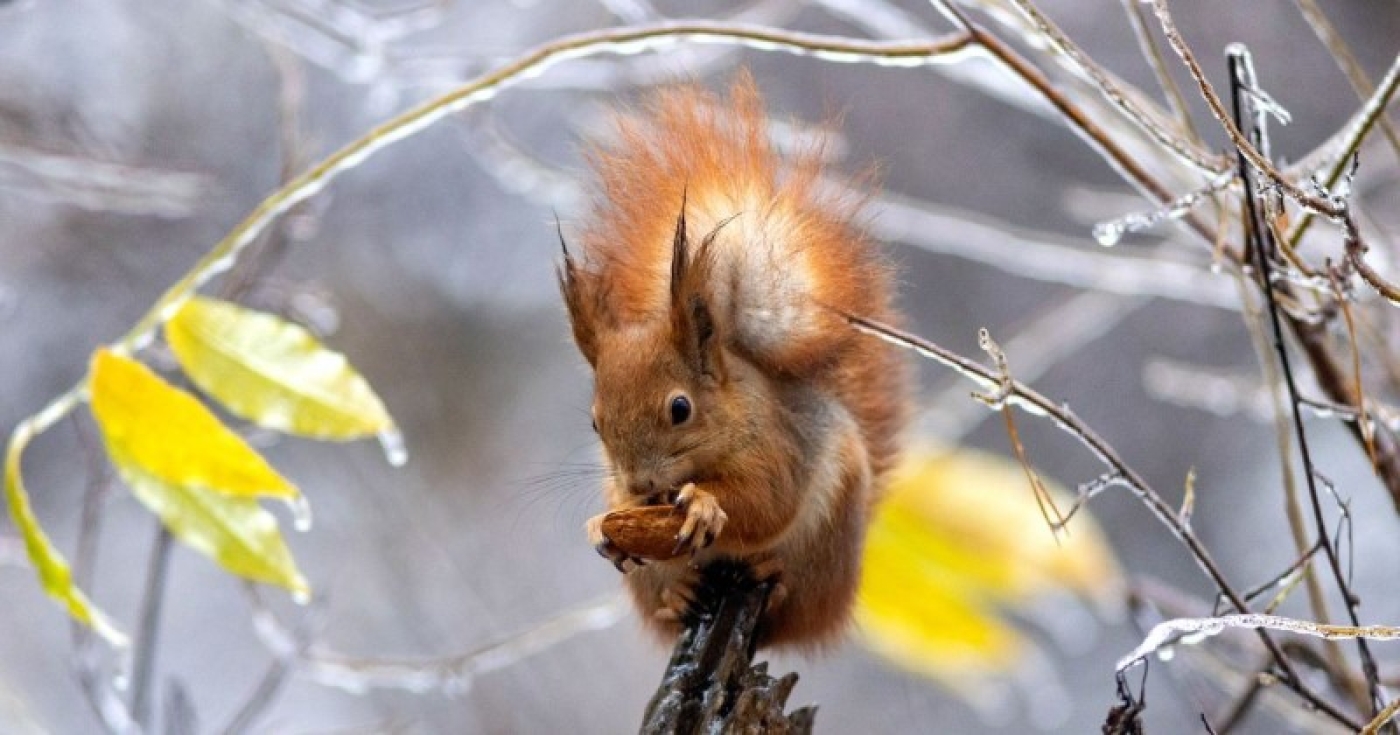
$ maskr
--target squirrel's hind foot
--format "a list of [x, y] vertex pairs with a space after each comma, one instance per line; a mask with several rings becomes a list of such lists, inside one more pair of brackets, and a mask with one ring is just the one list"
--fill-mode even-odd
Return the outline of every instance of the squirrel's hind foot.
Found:
[[700, 585], [700, 574], [692, 568], [687, 568], [683, 574], [667, 582], [659, 594], [659, 604], [653, 615], [656, 619], [664, 623], [681, 625], [701, 614], [696, 605], [697, 591]]

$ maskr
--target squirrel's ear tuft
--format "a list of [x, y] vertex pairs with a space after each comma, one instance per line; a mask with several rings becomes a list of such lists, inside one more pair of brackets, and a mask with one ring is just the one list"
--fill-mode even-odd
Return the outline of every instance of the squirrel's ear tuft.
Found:
[[563, 259], [563, 263], [555, 268], [561, 293], [567, 309], [576, 345], [590, 365], [596, 368], [599, 330], [603, 316], [598, 295], [597, 277], [580, 269], [569, 252], [560, 226], [556, 219]]
[[685, 213], [685, 201], [683, 196], [681, 212], [678, 218], [673, 242], [670, 293], [670, 305], [672, 332], [676, 348], [695, 372], [723, 381], [725, 376], [712, 292], [713, 260], [710, 247], [714, 234], [706, 237], [693, 253], [690, 248]]

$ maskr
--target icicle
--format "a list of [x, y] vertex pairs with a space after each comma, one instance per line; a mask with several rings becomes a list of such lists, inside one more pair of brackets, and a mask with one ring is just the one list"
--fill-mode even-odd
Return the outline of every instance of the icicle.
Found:
[[311, 507], [307, 498], [303, 495], [299, 495], [287, 503], [292, 511], [294, 528], [299, 532], [307, 532], [311, 530], [313, 523], [313, 516]]
[[134, 663], [134, 655], [131, 648], [123, 648], [118, 651], [115, 658], [115, 663], [111, 678], [111, 685], [116, 691], [125, 692], [130, 688]]
[[395, 426], [390, 426], [376, 435], [379, 441], [389, 464], [394, 467], [402, 467], [408, 461], [408, 452], [401, 431]]

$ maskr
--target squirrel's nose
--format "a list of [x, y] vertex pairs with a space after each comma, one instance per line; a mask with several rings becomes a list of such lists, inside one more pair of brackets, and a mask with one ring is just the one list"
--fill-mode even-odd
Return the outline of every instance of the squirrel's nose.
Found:
[[630, 480], [628, 488], [631, 494], [641, 496], [648, 496], [656, 493], [656, 484], [654, 479], [648, 478], [637, 478], [635, 477]]

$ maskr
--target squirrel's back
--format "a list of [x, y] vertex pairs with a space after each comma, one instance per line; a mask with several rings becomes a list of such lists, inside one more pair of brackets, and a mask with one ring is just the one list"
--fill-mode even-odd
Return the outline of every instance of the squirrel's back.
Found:
[[673, 236], [682, 205], [691, 244], [707, 243], [716, 320], [726, 326], [726, 346], [776, 380], [802, 381], [836, 398], [858, 422], [877, 475], [891, 465], [904, 413], [905, 366], [890, 346], [853, 330], [837, 313], [843, 311], [886, 322], [899, 322], [892, 306], [893, 274], [878, 250], [854, 222], [864, 198], [825, 183], [820, 142], [785, 158], [772, 149], [764, 106], [750, 75], [740, 72], [726, 99], [690, 84], [659, 91], [643, 109], [617, 116], [615, 139], [588, 152], [598, 183], [590, 225], [583, 232], [585, 267], [598, 280], [616, 326], [665, 319], [669, 309]]

